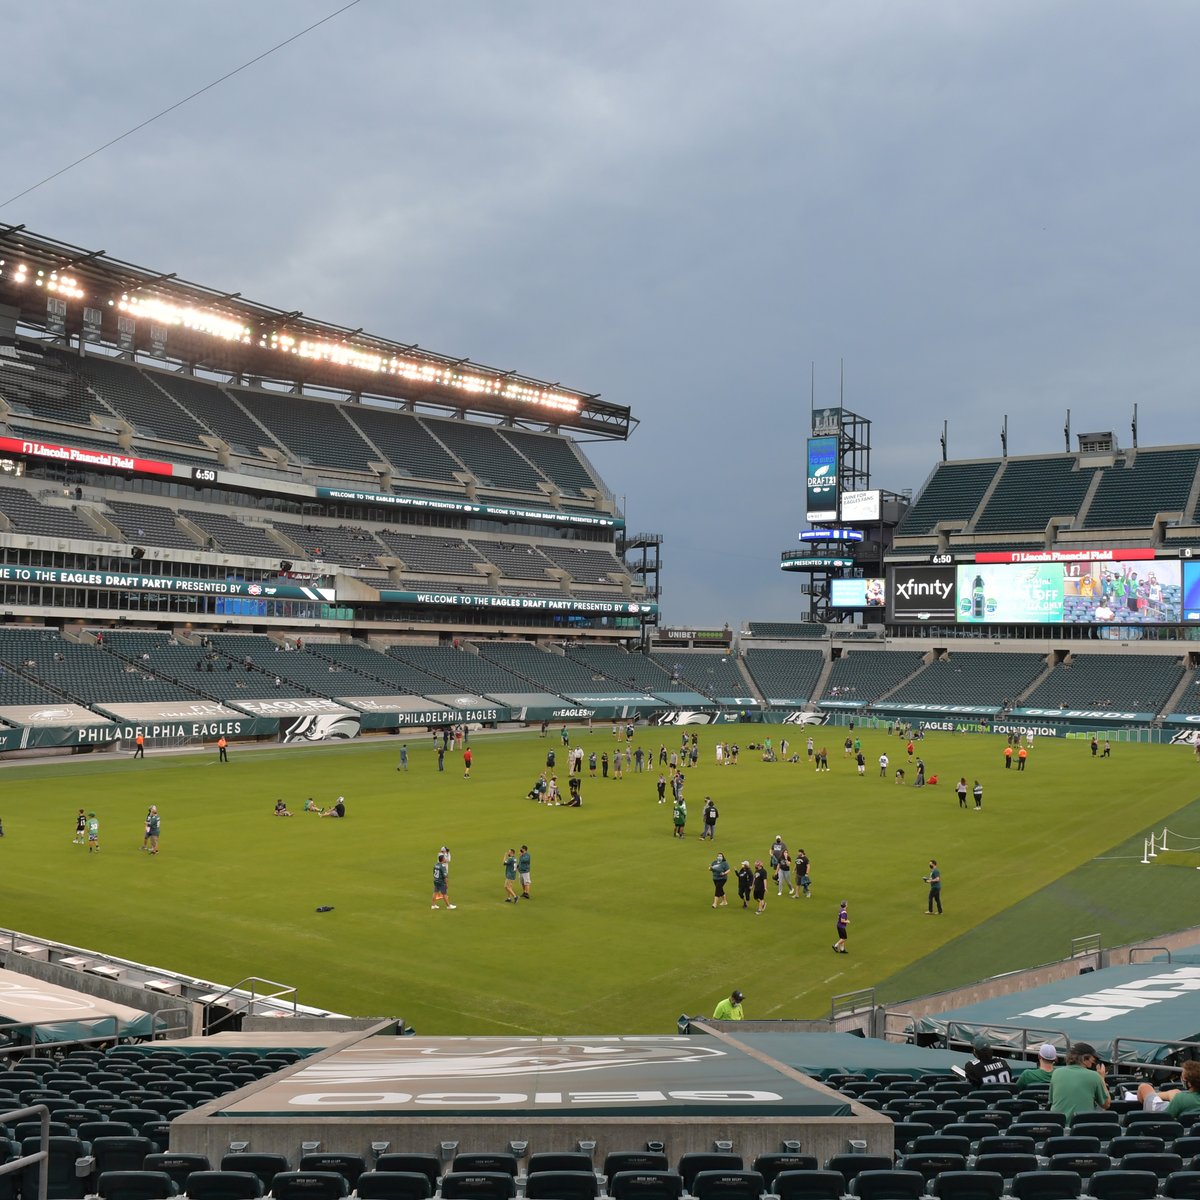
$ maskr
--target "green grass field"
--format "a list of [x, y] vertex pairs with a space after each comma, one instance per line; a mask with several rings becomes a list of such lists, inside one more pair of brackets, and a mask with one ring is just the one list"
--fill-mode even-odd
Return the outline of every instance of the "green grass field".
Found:
[[[843, 729], [828, 729], [831, 773], [818, 776], [805, 765], [766, 764], [744, 749], [739, 766], [714, 766], [715, 729], [703, 728], [700, 767], [687, 778], [687, 839], [673, 839], [669, 806], [656, 804], [654, 773], [584, 781], [584, 808], [546, 808], [523, 798], [551, 746], [559, 750], [559, 781], [566, 777], [559, 739], [530, 733], [476, 736], [474, 777], [466, 782], [456, 755], [439, 775], [428, 737], [410, 740], [410, 771], [397, 772], [399, 742], [231, 751], [229, 765], [217, 765], [215, 753], [150, 756], [143, 762], [96, 755], [35, 766], [6, 766], [0, 776], [0, 883], [4, 926], [229, 984], [252, 974], [297, 986], [301, 1002], [356, 1015], [400, 1016], [426, 1034], [583, 1034], [671, 1032], [680, 1013], [705, 1013], [735, 986], [745, 991], [747, 1017], [823, 1016], [834, 994], [877, 985], [882, 998], [898, 999], [1067, 954], [1071, 936], [1100, 932], [1107, 945], [1193, 924], [1200, 856], [1176, 855], [1140, 866], [1142, 834], [1164, 826], [1200, 837], [1200, 769], [1187, 748], [1116, 745], [1111, 760], [1092, 760], [1085, 742], [1038, 739], [1026, 773], [1003, 770], [1002, 738], [937, 733], [917, 747], [940, 785], [919, 790], [877, 778], [879, 751], [903, 761], [903, 742], [868, 731], [866, 779], [842, 755]], [[813, 899], [777, 899], [772, 885], [765, 915], [742, 910], [732, 886], [730, 907], [713, 911], [709, 863], [718, 849], [734, 861], [764, 857], [776, 833], [812, 857]], [[502, 856], [525, 841], [533, 854], [533, 902], [503, 904]], [[443, 841], [451, 847], [454, 912], [430, 910], [432, 864]], [[72, 844], [75, 811], [82, 804], [102, 821], [98, 856]], [[942, 863], [946, 915], [926, 917], [924, 876], [930, 856]], [[959, 811], [952, 785], [961, 773], [985, 783], [984, 812]], [[151, 802], [162, 810], [162, 853], [154, 859], [140, 851], [143, 815]], [[841, 898], [851, 905], [850, 955], [832, 954], [834, 916]], [[340, 822], [300, 814], [305, 796], [327, 805], [343, 792], [349, 816]], [[699, 840], [704, 795], [712, 793], [721, 811], [715, 844]], [[678, 744], [679, 731], [647, 729], [634, 740], [649, 748]], [[744, 746], [764, 733], [762, 725], [720, 730]], [[598, 726], [584, 746], [613, 749], [609, 728]], [[271, 816], [280, 795], [296, 814], [288, 821]]]

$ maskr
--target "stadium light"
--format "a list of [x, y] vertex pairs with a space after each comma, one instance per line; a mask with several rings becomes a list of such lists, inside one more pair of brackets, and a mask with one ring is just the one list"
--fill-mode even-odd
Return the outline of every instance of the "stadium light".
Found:
[[249, 344], [250, 338], [250, 328], [232, 319], [191, 307], [177, 305], [155, 298], [132, 296], [124, 294], [116, 306], [121, 311], [137, 316], [148, 318], [170, 326], [182, 327], [221, 338], [227, 341], [236, 341]]

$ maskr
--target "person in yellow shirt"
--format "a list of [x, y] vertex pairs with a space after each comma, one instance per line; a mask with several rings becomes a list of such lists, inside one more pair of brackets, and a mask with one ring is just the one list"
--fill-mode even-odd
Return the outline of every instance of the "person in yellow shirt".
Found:
[[735, 1020], [739, 1021], [743, 1019], [743, 1011], [742, 1007], [743, 993], [739, 990], [734, 990], [729, 997], [719, 1002], [714, 1011], [713, 1020]]

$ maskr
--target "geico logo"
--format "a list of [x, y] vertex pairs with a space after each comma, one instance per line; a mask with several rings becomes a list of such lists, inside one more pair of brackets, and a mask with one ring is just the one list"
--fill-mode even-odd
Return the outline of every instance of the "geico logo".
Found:
[[660, 1103], [668, 1099], [688, 1103], [750, 1103], [779, 1101], [783, 1097], [772, 1091], [750, 1090], [741, 1091], [693, 1090], [663, 1092], [656, 1090], [635, 1090], [631, 1091], [539, 1092], [532, 1095], [514, 1092], [498, 1093], [438, 1092], [416, 1094], [401, 1092], [366, 1092], [302, 1093], [290, 1098], [289, 1105], [296, 1107], [349, 1108], [359, 1106], [445, 1105], [450, 1106], [476, 1105], [503, 1106], [528, 1103], [552, 1105], [589, 1104], [619, 1104]]

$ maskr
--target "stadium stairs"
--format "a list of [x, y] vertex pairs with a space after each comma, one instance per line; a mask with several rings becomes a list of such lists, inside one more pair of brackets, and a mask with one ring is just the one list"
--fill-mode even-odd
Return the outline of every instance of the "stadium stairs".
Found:
[[887, 699], [918, 677], [928, 665], [936, 660], [937, 652], [932, 650], [922, 657], [921, 665], [875, 700], [873, 704], [885, 704]]

